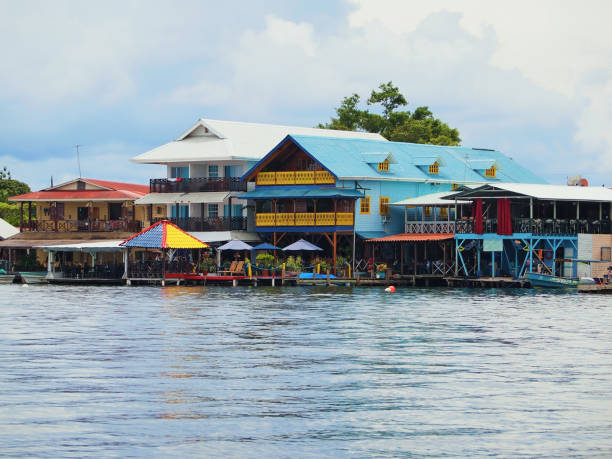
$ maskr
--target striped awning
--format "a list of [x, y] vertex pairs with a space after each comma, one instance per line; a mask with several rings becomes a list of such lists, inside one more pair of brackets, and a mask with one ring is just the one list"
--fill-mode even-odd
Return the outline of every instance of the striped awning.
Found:
[[450, 239], [454, 238], [454, 233], [438, 233], [434, 234], [430, 233], [404, 233], [402, 234], [390, 235], [384, 237], [369, 239], [364, 242], [415, 242], [438, 241]]

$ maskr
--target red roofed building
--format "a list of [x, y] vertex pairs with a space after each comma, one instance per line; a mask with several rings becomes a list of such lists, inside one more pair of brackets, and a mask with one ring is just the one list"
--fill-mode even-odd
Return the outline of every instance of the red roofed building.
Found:
[[[27, 193], [9, 198], [9, 202], [21, 202], [20, 230], [28, 232], [132, 232], [140, 231], [143, 220], [151, 220], [150, 216], [145, 215], [147, 209], [141, 206], [135, 207], [134, 201], [149, 193], [149, 187], [144, 185], [84, 178], [80, 178], [39, 191]], [[24, 215], [23, 206], [25, 202], [37, 204], [32, 211]]]

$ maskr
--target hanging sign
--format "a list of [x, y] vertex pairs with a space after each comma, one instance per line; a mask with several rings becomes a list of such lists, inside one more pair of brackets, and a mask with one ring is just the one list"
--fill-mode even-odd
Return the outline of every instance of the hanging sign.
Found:
[[503, 251], [503, 239], [483, 239], [483, 251], [486, 252], [499, 252]]

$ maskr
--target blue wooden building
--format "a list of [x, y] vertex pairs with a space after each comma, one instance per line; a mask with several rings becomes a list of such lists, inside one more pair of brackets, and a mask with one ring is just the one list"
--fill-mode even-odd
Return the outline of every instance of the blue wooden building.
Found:
[[298, 135], [289, 135], [242, 177], [245, 182], [255, 182], [255, 188], [239, 197], [251, 201], [254, 212], [253, 230], [262, 235], [269, 235], [273, 243], [303, 237], [310, 237], [323, 242], [327, 241], [335, 257], [339, 242], [353, 247], [355, 238], [368, 239], [404, 232], [404, 210], [389, 204], [403, 199], [458, 189], [463, 186], [474, 187], [488, 183], [509, 182], [544, 183], [544, 180], [500, 152], [488, 149], [426, 145], [365, 139], [354, 139]]

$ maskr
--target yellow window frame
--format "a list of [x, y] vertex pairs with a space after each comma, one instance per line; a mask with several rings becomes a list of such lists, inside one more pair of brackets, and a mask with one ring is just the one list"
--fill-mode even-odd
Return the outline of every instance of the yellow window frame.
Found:
[[379, 197], [379, 214], [382, 215], [389, 215], [390, 213], [389, 205], [390, 199], [389, 197]]
[[370, 214], [370, 196], [364, 196], [364, 197], [360, 199], [360, 214]]
[[389, 161], [390, 160], [386, 159], [382, 162], [378, 163], [378, 171], [382, 171], [387, 172], [389, 171]]
[[429, 166], [429, 174], [431, 175], [435, 175], [439, 174], [439, 164], [436, 162], [435, 162]]
[[494, 165], [489, 168], [485, 170], [485, 177], [489, 178], [493, 178], [496, 177], [496, 169]]

